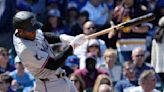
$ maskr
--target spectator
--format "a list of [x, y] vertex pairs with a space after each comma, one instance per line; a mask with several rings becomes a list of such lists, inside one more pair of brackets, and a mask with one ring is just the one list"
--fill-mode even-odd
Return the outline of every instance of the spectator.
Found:
[[81, 8], [83, 8], [84, 7], [88, 0], [69, 0], [69, 2], [74, 2], [77, 6], [77, 8], [80, 12]]
[[22, 3], [17, 3], [16, 6], [16, 12], [23, 11], [30, 11], [31, 13], [32, 10], [30, 6], [31, 5], [27, 5]]
[[[119, 62], [117, 62], [117, 51], [113, 49], [106, 49], [104, 53], [104, 57], [103, 55], [104, 59], [104, 64], [101, 64], [99, 68], [102, 69], [106, 70], [107, 72], [108, 70], [108, 74], [112, 77], [111, 78], [114, 83], [120, 80], [121, 78], [122, 71], [122, 67], [119, 63], [118, 65]], [[117, 73], [114, 72], [117, 71]]]
[[114, 92], [110, 85], [106, 84], [102, 84], [99, 86], [99, 90], [96, 92]]
[[86, 90], [91, 89], [91, 91], [93, 87], [96, 79], [99, 74], [107, 74], [107, 72], [101, 70], [96, 68], [96, 59], [93, 57], [89, 56], [87, 57], [85, 63], [86, 61], [86, 68], [80, 69], [76, 71], [75, 70], [75, 74], [76, 74], [82, 77], [82, 78], [85, 82], [86, 88], [85, 87]]
[[68, 56], [68, 59], [67, 57], [65, 65], [72, 69], [73, 71], [77, 71], [75, 70], [79, 69], [79, 62], [80, 62], [79, 58], [75, 55], [70, 55], [72, 56]]
[[143, 48], [139, 47], [135, 48], [132, 52], [132, 56], [133, 62], [135, 66], [135, 70], [137, 78], [139, 78], [139, 77], [143, 71], [148, 70], [154, 70], [154, 69], [150, 64], [145, 62], [145, 56], [146, 58], [145, 53], [145, 52]]
[[21, 90], [23, 92], [29, 92], [33, 90], [34, 90], [35, 85], [36, 85], [34, 76], [26, 69], [22, 63], [22, 62], [17, 55], [15, 59], [15, 64], [16, 70], [13, 71], [9, 74], [12, 76], [13, 80], [15, 80], [17, 82], [16, 87], [16, 91], [20, 91]]
[[[88, 21], [84, 23], [83, 26], [83, 34], [88, 35], [89, 35], [96, 32], [96, 28], [95, 25], [92, 21]], [[88, 43], [89, 43], [89, 39], [88, 41], [84, 42], [82, 45], [75, 49], [74, 50], [74, 54], [76, 55], [81, 59], [80, 57], [82, 57], [86, 55]], [[98, 41], [100, 48], [101, 53], [100, 56], [103, 56], [103, 54], [106, 48], [105, 42], [102, 40], [97, 38], [93, 38], [91, 39], [96, 39]]]
[[9, 54], [7, 49], [3, 47], [0, 47], [0, 73], [10, 72], [16, 69], [15, 68], [14, 66], [10, 64], [9, 59]]
[[46, 11], [49, 11], [51, 9], [59, 9], [60, 12], [61, 10], [61, 15], [62, 19], [65, 18], [65, 15], [67, 8], [68, 1], [66, 0], [45, 0], [46, 2]]
[[97, 30], [95, 25], [93, 21], [86, 21], [83, 25], [83, 32], [85, 35], [89, 35], [95, 33]]
[[129, 88], [126, 89], [126, 92], [161, 92], [155, 89], [156, 81], [157, 80], [155, 74], [156, 73], [152, 70], [147, 70], [143, 72], [139, 78], [139, 85], [141, 86]]
[[102, 55], [101, 54], [100, 44], [99, 40], [95, 39], [91, 39], [89, 40], [88, 41], [86, 50], [87, 48], [87, 50], [85, 54], [85, 56], [81, 57], [80, 58], [80, 68], [82, 68], [86, 67], [85, 64], [86, 66], [85, 62], [85, 58], [86, 60], [87, 56], [92, 56], [96, 59], [97, 63], [96, 61], [96, 66], [97, 68], [102, 64], [104, 63], [104, 60]]
[[85, 6], [80, 10], [83, 11], [87, 11], [89, 14], [89, 20], [93, 21], [96, 25], [96, 26], [99, 25], [97, 26], [102, 26], [107, 22], [109, 13], [108, 11], [108, 7], [107, 6], [103, 1], [99, 0], [88, 0], [88, 1]]
[[48, 17], [47, 22], [44, 27], [45, 32], [52, 32], [57, 35], [63, 34], [67, 34], [68, 32], [68, 28], [65, 26], [61, 17], [61, 13], [60, 13], [59, 9], [50, 9], [48, 12]]
[[14, 29], [12, 25], [12, 19], [15, 13], [16, 9], [16, 0], [0, 0], [0, 47], [4, 47], [8, 49], [10, 49], [13, 45], [12, 39], [12, 35], [14, 31]]
[[65, 17], [66, 15], [65, 20], [67, 27], [68, 25], [69, 30], [72, 29], [73, 25], [77, 24], [78, 22], [77, 18], [78, 20], [79, 11], [77, 9], [77, 7], [72, 6], [67, 8], [67, 12], [64, 14], [66, 14]]
[[[150, 63], [146, 63], [145, 60], [146, 54], [145, 56], [145, 51], [142, 49], [144, 48], [138, 47], [136, 48], [132, 51], [132, 56], [133, 62], [135, 66], [136, 77], [139, 78], [139, 77], [143, 71], [147, 70], [151, 70], [155, 71], [154, 67], [153, 66], [152, 67]], [[161, 86], [161, 81], [159, 76], [160, 75], [156, 74], [157, 82], [158, 85], [155, 86], [160, 88], [162, 85]]]
[[114, 0], [114, 8], [119, 5], [122, 4], [122, 0]]
[[78, 16], [77, 24], [76, 22], [70, 29], [70, 33], [69, 34], [74, 36], [80, 34], [84, 33], [83, 32], [83, 24], [88, 21], [89, 21], [89, 15], [87, 11], [81, 11]]
[[[143, 23], [141, 24], [136, 26], [132, 26], [124, 28], [121, 30], [114, 31], [110, 32], [112, 36], [109, 37], [111, 37], [115, 36], [118, 37], [116, 45], [117, 47], [119, 59], [119, 60], [122, 64], [124, 61], [131, 61], [131, 53], [134, 48], [140, 46], [145, 50], [147, 49], [146, 46], [145, 41], [146, 43], [146, 36], [149, 29], [153, 27], [152, 26], [150, 23]], [[121, 4], [115, 7], [113, 15], [113, 20], [114, 24], [118, 24], [124, 22], [125, 22], [133, 18], [134, 18], [138, 17], [147, 13], [146, 7], [137, 3], [137, 0], [123, 0]]]
[[152, 41], [152, 45], [151, 60], [151, 64], [155, 69], [155, 70], [159, 75], [161, 79], [161, 80], [164, 84], [164, 67], [163, 69], [164, 62], [164, 58], [162, 58], [164, 54], [164, 17], [160, 17], [162, 18], [160, 19], [158, 25], [159, 29], [156, 34], [155, 37], [156, 38]]
[[115, 84], [115, 92], [124, 92], [125, 89], [129, 87], [138, 86], [138, 82], [136, 76], [134, 68], [134, 64], [130, 61], [126, 61], [128, 62], [124, 62], [123, 67], [123, 76], [126, 77], [121, 80], [116, 82], [118, 83]]
[[102, 74], [100, 74], [96, 79], [93, 89], [93, 92], [114, 92], [113, 85], [112, 81], [109, 76]]
[[113, 11], [114, 7], [114, 1], [116, 0], [105, 0], [108, 7], [108, 9]]
[[73, 82], [76, 87], [78, 91], [76, 92], [84, 92], [85, 87], [85, 83], [83, 79], [82, 80], [81, 76], [77, 75], [73, 73], [69, 76], [69, 79]]
[[47, 0], [46, 5], [47, 11], [51, 10], [52, 9], [58, 9], [61, 10], [59, 9], [61, 5], [59, 1], [57, 0]]
[[68, 78], [70, 74], [71, 74], [78, 69], [79, 69], [79, 58], [75, 55], [71, 55], [69, 56], [68, 56], [65, 62], [62, 67], [62, 69], [64, 69], [66, 73], [66, 75]]
[[12, 89], [11, 84], [13, 80], [12, 77], [8, 74], [6, 73], [2, 73], [4, 74], [0, 74], [0, 92], [15, 92], [11, 89], [11, 87]]

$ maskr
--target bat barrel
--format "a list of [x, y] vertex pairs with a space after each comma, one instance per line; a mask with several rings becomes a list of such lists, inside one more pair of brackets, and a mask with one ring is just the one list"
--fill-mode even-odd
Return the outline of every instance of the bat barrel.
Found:
[[105, 29], [100, 31], [87, 36], [86, 35], [86, 39], [96, 38], [98, 36], [103, 35], [113, 30], [116, 30], [121, 29], [125, 27], [132, 26], [140, 24], [144, 22], [148, 22], [154, 20], [155, 18], [154, 14], [153, 13], [149, 13], [149, 14], [144, 15], [133, 19], [126, 22], [121, 23], [117, 25], [113, 26], [110, 28]]
[[149, 13], [149, 14], [144, 15], [133, 19], [126, 22], [121, 23], [122, 26], [125, 27], [136, 25], [140, 24], [144, 22], [148, 22], [154, 20], [155, 18], [154, 14], [153, 13]]

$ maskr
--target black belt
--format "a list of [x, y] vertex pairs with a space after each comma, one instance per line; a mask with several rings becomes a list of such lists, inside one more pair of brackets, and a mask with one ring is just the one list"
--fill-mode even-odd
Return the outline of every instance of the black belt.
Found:
[[42, 82], [49, 81], [49, 79], [47, 78], [39, 78]]

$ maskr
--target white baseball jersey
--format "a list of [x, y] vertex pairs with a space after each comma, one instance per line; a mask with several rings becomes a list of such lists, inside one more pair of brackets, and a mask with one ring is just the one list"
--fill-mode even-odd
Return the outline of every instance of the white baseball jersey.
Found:
[[13, 41], [15, 48], [16, 52], [18, 56], [21, 60], [24, 65], [28, 68], [28, 70], [32, 72], [32, 74], [34, 74], [38, 81], [35, 82], [37, 82], [36, 87], [37, 90], [35, 91], [41, 92], [45, 92], [47, 91], [43, 91], [45, 86], [45, 84], [39, 80], [37, 79], [44, 79], [46, 78], [50, 80], [48, 81], [46, 81], [46, 87], [48, 92], [56, 92], [53, 90], [56, 90], [58, 92], [77, 92], [77, 91], [75, 87], [65, 76], [62, 78], [57, 78], [56, 74], [58, 74], [62, 73], [62, 71], [61, 69], [57, 69], [57, 71], [53, 70], [45, 69], [43, 68], [45, 64], [49, 57], [54, 57], [52, 50], [49, 45], [47, 41], [44, 37], [42, 32], [39, 28], [37, 31], [36, 29], [36, 37], [34, 41], [27, 40], [20, 38], [16, 36], [15, 35], [17, 33], [17, 29], [13, 36]]
[[38, 29], [37, 31], [36, 29], [36, 37], [34, 41], [26, 40], [18, 37], [14, 35], [13, 37], [13, 41], [17, 54], [22, 61], [23, 61], [34, 62], [32, 63], [36, 66], [34, 67], [41, 68], [46, 61], [49, 57], [53, 57], [53, 52], [52, 54], [51, 48], [50, 48], [48, 43], [44, 37], [42, 31]]

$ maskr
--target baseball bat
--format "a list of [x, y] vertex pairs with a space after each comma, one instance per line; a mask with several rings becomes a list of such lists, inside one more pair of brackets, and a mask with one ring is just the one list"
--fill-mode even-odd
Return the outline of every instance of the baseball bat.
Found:
[[113, 30], [116, 30], [131, 26], [137, 25], [143, 23], [143, 22], [147, 22], [151, 21], [155, 19], [155, 17], [153, 13], [150, 13], [136, 18], [133, 18], [133, 19], [126, 22], [121, 23], [117, 25], [111, 27], [100, 31], [92, 34], [91, 35], [87, 35], [86, 38], [87, 39], [89, 39], [94, 38], [98, 36], [103, 35]]

